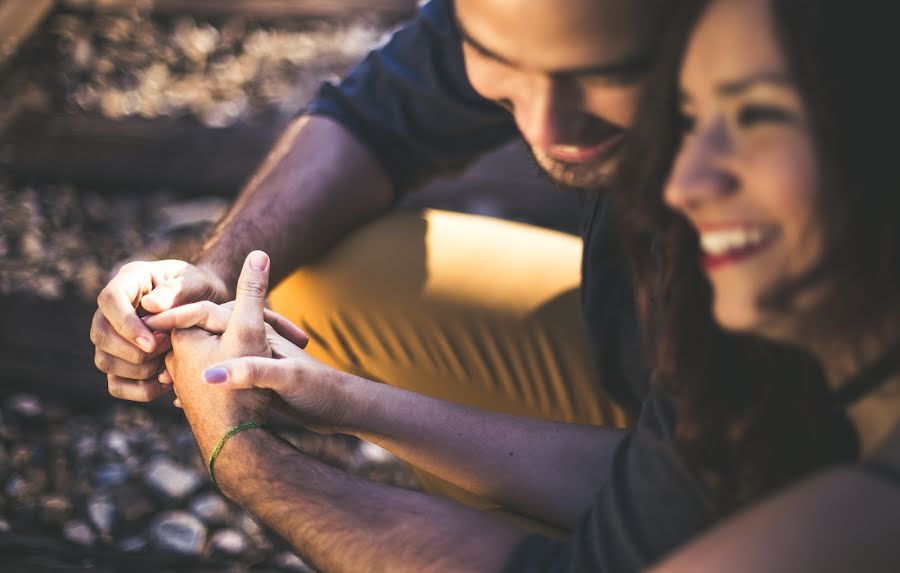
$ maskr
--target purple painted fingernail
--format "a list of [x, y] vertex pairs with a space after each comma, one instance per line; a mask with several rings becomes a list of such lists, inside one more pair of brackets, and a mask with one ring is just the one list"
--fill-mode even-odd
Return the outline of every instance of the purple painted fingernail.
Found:
[[203, 374], [204, 380], [208, 383], [216, 384], [226, 382], [228, 378], [228, 370], [222, 367], [211, 367], [213, 368], [206, 369]]

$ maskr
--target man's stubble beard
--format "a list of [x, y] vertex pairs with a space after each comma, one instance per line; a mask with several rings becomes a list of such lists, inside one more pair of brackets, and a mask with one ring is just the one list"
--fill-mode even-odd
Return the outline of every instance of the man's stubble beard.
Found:
[[609, 157], [594, 163], [576, 164], [560, 161], [550, 157], [540, 151], [528, 146], [532, 158], [539, 170], [555, 184], [561, 186], [575, 188], [587, 191], [598, 191], [607, 189], [612, 178], [618, 156]]

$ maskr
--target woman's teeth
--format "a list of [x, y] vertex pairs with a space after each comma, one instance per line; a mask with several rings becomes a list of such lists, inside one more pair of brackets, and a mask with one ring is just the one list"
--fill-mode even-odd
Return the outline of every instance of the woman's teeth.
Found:
[[713, 256], [719, 256], [734, 251], [742, 251], [760, 245], [769, 237], [763, 228], [744, 228], [740, 229], [730, 229], [718, 231], [705, 231], [700, 236], [701, 249], [707, 254]]

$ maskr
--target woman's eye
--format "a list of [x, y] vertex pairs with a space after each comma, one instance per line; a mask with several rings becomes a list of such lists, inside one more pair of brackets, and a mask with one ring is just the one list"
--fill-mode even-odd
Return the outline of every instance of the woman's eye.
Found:
[[753, 127], [761, 124], [770, 123], [782, 123], [791, 121], [793, 117], [791, 113], [785, 110], [774, 107], [766, 106], [749, 105], [743, 107], [738, 111], [737, 122], [740, 127]]

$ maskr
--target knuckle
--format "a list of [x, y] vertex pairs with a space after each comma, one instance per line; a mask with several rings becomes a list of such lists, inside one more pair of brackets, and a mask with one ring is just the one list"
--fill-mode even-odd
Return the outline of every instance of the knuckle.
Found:
[[112, 357], [104, 352], [98, 350], [95, 352], [94, 363], [95, 365], [101, 372], [108, 373], [112, 370], [113, 362]]
[[130, 273], [138, 270], [145, 265], [144, 261], [132, 261], [123, 265], [120, 269], [120, 273]]
[[112, 302], [114, 295], [109, 286], [108, 286], [101, 290], [97, 297], [97, 302], [98, 306], [102, 308]]
[[90, 341], [97, 347], [101, 347], [105, 340], [104, 323], [106, 319], [102, 319], [102, 314], [99, 319], [96, 315], [90, 330]]
[[240, 293], [258, 298], [263, 296], [266, 291], [266, 284], [262, 281], [256, 278], [245, 278], [241, 280], [237, 286], [237, 291]]

